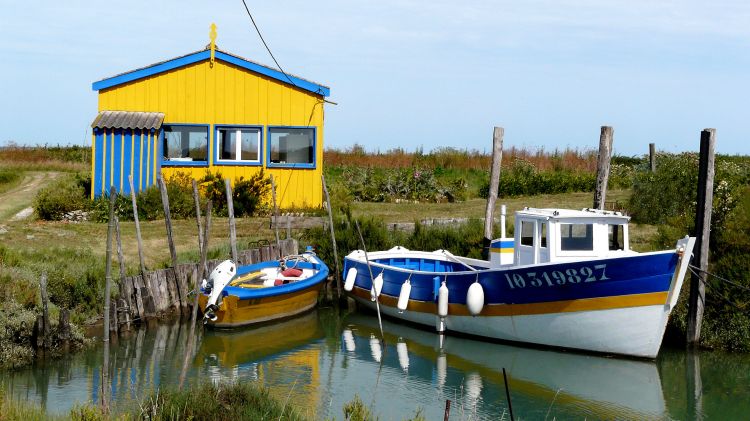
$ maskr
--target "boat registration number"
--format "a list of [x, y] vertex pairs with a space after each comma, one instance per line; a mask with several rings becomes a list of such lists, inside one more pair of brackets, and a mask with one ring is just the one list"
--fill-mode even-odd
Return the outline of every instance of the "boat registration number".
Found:
[[552, 287], [557, 285], [584, 283], [606, 280], [611, 279], [606, 276], [606, 263], [592, 266], [583, 266], [579, 268], [570, 268], [563, 270], [533, 272], [506, 274], [504, 275], [508, 284], [511, 289], [524, 288], [528, 286], [537, 287]]

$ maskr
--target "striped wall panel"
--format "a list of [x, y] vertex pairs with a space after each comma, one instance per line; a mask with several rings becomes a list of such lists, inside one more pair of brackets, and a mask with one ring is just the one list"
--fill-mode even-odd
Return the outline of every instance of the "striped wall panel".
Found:
[[129, 177], [132, 177], [135, 190], [139, 192], [155, 184], [155, 176], [160, 172], [159, 147], [160, 132], [150, 132], [146, 130], [133, 129], [96, 129], [93, 135], [92, 198], [108, 195], [109, 190], [112, 185], [119, 194], [130, 194], [130, 188]]

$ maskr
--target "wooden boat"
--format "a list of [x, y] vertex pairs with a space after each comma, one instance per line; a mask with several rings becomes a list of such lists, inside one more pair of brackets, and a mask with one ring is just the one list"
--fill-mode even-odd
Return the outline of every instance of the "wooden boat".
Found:
[[411, 251], [401, 247], [370, 253], [358, 250], [345, 257], [345, 289], [360, 303], [392, 317], [423, 325], [435, 326], [438, 332], [452, 331], [495, 339], [654, 359], [659, 350], [669, 314], [676, 304], [688, 265], [695, 239], [689, 236], [679, 240], [673, 250], [639, 253], [629, 249], [628, 217], [620, 213], [595, 210], [526, 209], [515, 214], [515, 237], [493, 240], [490, 261], [455, 256], [444, 250], [431, 252]]
[[312, 309], [317, 303], [319, 292], [329, 273], [328, 266], [312, 252], [308, 251], [300, 255], [288, 256], [280, 259], [237, 267], [230, 259], [219, 264], [212, 272], [208, 281], [204, 281], [199, 301], [199, 307], [203, 310], [205, 323], [220, 328], [230, 328], [288, 318]]

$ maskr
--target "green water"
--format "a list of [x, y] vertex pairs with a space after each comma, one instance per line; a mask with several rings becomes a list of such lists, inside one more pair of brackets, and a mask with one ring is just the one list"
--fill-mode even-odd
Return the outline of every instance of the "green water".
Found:
[[[403, 419], [421, 409], [427, 420], [442, 419], [447, 400], [451, 400], [450, 420], [509, 419], [502, 369], [508, 374], [513, 411], [517, 419], [748, 419], [750, 412], [750, 356], [712, 352], [688, 353], [681, 349], [664, 348], [656, 361], [631, 360], [488, 343], [450, 336], [442, 342], [433, 332], [384, 321], [385, 345], [376, 339], [380, 333], [375, 316], [353, 313], [339, 318], [332, 309], [322, 309], [291, 320], [258, 328], [229, 331], [205, 331], [190, 366], [189, 381], [258, 381], [270, 387], [275, 395], [294, 404], [312, 418], [343, 417], [341, 408], [357, 394], [382, 420]], [[112, 392], [117, 406], [133, 406], [150, 391], [178, 383], [184, 352], [185, 324], [157, 325], [135, 331], [113, 342], [111, 352]], [[94, 349], [19, 371], [0, 373], [7, 390], [19, 398], [40, 402], [51, 413], [65, 413], [77, 402], [98, 402], [101, 388], [101, 348]]]

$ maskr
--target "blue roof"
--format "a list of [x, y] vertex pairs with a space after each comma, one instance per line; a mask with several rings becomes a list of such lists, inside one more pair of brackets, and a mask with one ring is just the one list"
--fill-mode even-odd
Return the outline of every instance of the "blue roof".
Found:
[[[210, 50], [199, 51], [117, 75], [92, 83], [92, 89], [96, 91], [116, 86], [188, 65], [210, 59]], [[277, 80], [284, 83], [327, 98], [330, 94], [330, 88], [326, 86], [274, 69], [232, 54], [215, 49], [215, 59], [220, 60]]]

